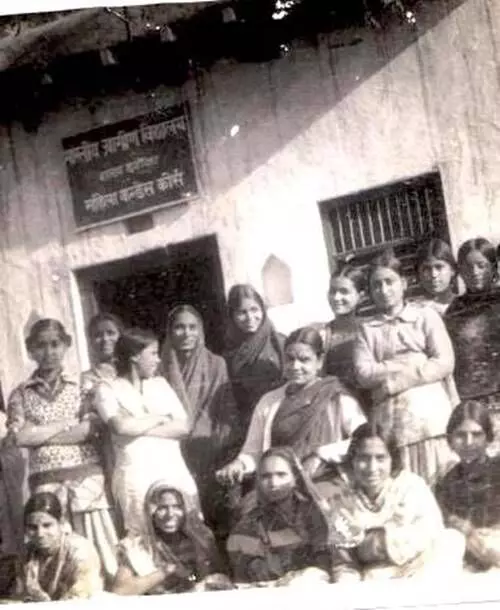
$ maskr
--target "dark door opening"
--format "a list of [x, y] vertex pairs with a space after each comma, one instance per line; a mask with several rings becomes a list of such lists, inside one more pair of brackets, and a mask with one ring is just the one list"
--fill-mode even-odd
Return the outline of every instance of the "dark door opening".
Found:
[[137, 326], [154, 331], [163, 341], [166, 316], [169, 310], [176, 305], [186, 303], [198, 309], [204, 320], [207, 347], [219, 354], [223, 348], [223, 338], [225, 301], [223, 277], [216, 235], [211, 235], [198, 239], [174, 244], [136, 256], [84, 269], [76, 273], [82, 298], [85, 322], [98, 311], [105, 311], [120, 316], [127, 326]]

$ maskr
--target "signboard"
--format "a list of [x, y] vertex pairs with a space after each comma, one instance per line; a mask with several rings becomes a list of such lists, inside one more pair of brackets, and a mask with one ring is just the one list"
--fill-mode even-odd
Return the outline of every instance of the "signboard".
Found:
[[193, 158], [187, 109], [185, 105], [175, 105], [143, 116], [98, 128], [63, 140], [64, 155], [72, 193], [75, 222], [79, 229], [140, 214], [150, 210], [190, 199], [199, 195]]

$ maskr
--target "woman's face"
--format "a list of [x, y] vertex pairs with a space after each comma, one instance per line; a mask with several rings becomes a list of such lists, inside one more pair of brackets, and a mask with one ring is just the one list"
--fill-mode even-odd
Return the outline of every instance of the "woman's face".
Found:
[[458, 455], [463, 462], [470, 462], [484, 457], [487, 446], [487, 439], [486, 434], [480, 424], [471, 419], [465, 419], [453, 432], [449, 438], [450, 446]]
[[377, 309], [388, 312], [396, 309], [402, 305], [404, 301], [404, 294], [406, 287], [406, 282], [398, 273], [387, 267], [380, 267], [373, 272], [370, 278], [370, 287], [372, 298]]
[[360, 300], [360, 294], [352, 281], [346, 277], [338, 277], [331, 280], [328, 296], [330, 306], [336, 317], [348, 315], [354, 312]]
[[237, 328], [244, 334], [253, 334], [258, 330], [263, 320], [264, 313], [260, 305], [256, 300], [249, 298], [243, 298], [239, 306], [233, 313], [233, 320]]
[[437, 296], [450, 290], [451, 284], [455, 274], [453, 267], [445, 261], [434, 257], [431, 257], [422, 263], [419, 269], [419, 274], [420, 282], [424, 290], [431, 296]]
[[317, 355], [310, 345], [303, 343], [295, 343], [287, 346], [285, 350], [284, 369], [284, 374], [287, 380], [299, 386], [308, 384], [317, 377], [321, 370], [323, 365], [323, 358]]
[[372, 437], [364, 440], [358, 448], [352, 462], [352, 467], [354, 479], [369, 497], [375, 497], [379, 494], [391, 473], [392, 462], [391, 457], [383, 440], [378, 437]]
[[61, 368], [65, 354], [67, 350], [67, 345], [61, 338], [59, 333], [53, 329], [47, 329], [39, 333], [30, 349], [30, 356], [37, 364], [39, 369], [46, 372], [56, 370]]
[[138, 354], [132, 357], [131, 360], [137, 371], [140, 378], [145, 379], [153, 377], [157, 374], [158, 368], [160, 362], [159, 351], [159, 345], [156, 340], [148, 345]]
[[183, 524], [185, 513], [183, 503], [178, 494], [169, 491], [165, 491], [159, 496], [157, 507], [153, 516], [154, 523], [157, 528], [164, 533], [169, 534], [173, 534], [180, 530]]
[[171, 329], [171, 338], [174, 349], [181, 352], [188, 353], [193, 351], [196, 347], [200, 337], [200, 322], [196, 316], [189, 312], [181, 312], [175, 316]]
[[494, 277], [494, 267], [481, 252], [475, 250], [470, 252], [460, 265], [460, 273], [464, 281], [469, 292], [478, 292], [488, 290], [492, 285]]
[[62, 531], [60, 522], [49, 514], [45, 512], [34, 512], [27, 516], [24, 529], [26, 542], [36, 550], [41, 552], [50, 553], [59, 548]]
[[268, 456], [261, 464], [259, 470], [259, 489], [268, 502], [276, 502], [284, 499], [290, 496], [296, 485], [295, 475], [290, 464], [283, 458], [279, 456]]
[[99, 322], [95, 328], [92, 337], [92, 346], [97, 356], [103, 359], [109, 359], [113, 357], [115, 350], [116, 344], [120, 336], [120, 332], [115, 323], [111, 320], [104, 319]]

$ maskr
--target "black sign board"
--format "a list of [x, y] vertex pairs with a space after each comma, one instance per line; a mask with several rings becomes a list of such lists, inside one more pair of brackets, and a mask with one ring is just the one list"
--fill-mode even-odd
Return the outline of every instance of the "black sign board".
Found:
[[174, 204], [198, 196], [198, 189], [191, 144], [187, 106], [175, 105], [143, 116], [98, 128], [63, 140], [65, 160], [72, 192], [75, 221], [79, 229], [140, 214], [155, 208]]

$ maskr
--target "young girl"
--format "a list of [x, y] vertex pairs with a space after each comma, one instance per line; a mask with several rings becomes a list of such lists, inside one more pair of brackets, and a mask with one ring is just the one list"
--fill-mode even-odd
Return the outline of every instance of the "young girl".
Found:
[[386, 251], [373, 262], [369, 274], [369, 285], [372, 298], [378, 313], [371, 319], [363, 323], [355, 345], [354, 364], [357, 380], [362, 387], [371, 390], [372, 408], [376, 419], [394, 434], [402, 453], [404, 466], [422, 476], [431, 486], [437, 477], [447, 467], [452, 456], [445, 438], [446, 425], [452, 409], [458, 401], [452, 375], [454, 367], [454, 357], [452, 345], [440, 315], [432, 308], [405, 302], [406, 281], [401, 274], [401, 265], [391, 251]]
[[466, 401], [457, 406], [450, 417], [447, 428], [447, 435], [450, 446], [460, 456], [460, 463], [453, 467], [438, 484], [436, 491], [437, 498], [448, 526], [458, 530], [466, 537], [466, 568], [471, 571], [481, 571], [500, 566], [500, 456], [489, 457], [487, 453], [488, 444], [492, 442], [494, 437], [492, 419], [484, 405], [477, 401]]
[[174, 391], [164, 378], [156, 375], [160, 361], [158, 342], [154, 334], [138, 329], [132, 329], [124, 332], [118, 341], [116, 348], [116, 363], [118, 376], [115, 380], [102, 382], [96, 390], [96, 403], [99, 414], [111, 430], [116, 459], [112, 483], [114, 497], [120, 508], [126, 533], [140, 535], [145, 532], [144, 511], [144, 500], [151, 483], [165, 477], [174, 486], [185, 492], [193, 501], [193, 505], [199, 506], [196, 486], [182, 456], [179, 442], [188, 432], [188, 420], [186, 412]]
[[325, 349], [325, 365], [324, 369], [326, 374], [338, 377], [342, 383], [352, 389], [353, 383], [353, 352], [354, 342], [358, 329], [358, 322], [356, 316], [356, 311], [365, 287], [365, 275], [361, 269], [348, 263], [340, 267], [331, 277], [328, 295], [330, 305], [335, 317], [332, 321], [325, 325], [323, 332], [323, 338]]
[[117, 568], [115, 549], [118, 540], [105, 488], [105, 480], [97, 445], [100, 423], [96, 415], [88, 411], [81, 399], [79, 383], [63, 371], [64, 357], [72, 341], [61, 322], [51, 319], [41, 319], [32, 326], [26, 341], [26, 348], [38, 367], [31, 377], [15, 389], [9, 398], [8, 409], [8, 426], [10, 435], [19, 446], [29, 449], [29, 483], [32, 493], [49, 492], [57, 494], [62, 504], [65, 518], [69, 520], [74, 531], [90, 539], [95, 544], [108, 577], [113, 577]]
[[453, 286], [457, 273], [457, 265], [450, 246], [442, 240], [438, 239], [433, 239], [418, 251], [416, 264], [418, 277], [422, 288], [425, 293], [424, 303], [434, 307], [442, 316], [444, 314], [456, 296], [454, 291]]
[[460, 247], [458, 253], [458, 265], [460, 274], [466, 286], [466, 293], [456, 298], [446, 312], [445, 322], [454, 347], [456, 362], [455, 375], [458, 391], [462, 399], [468, 398], [480, 400], [493, 408], [500, 406], [500, 289], [494, 286], [494, 279], [496, 275], [496, 255], [494, 246], [483, 237], [465, 241]]
[[267, 315], [263, 299], [251, 285], [234, 285], [230, 290], [227, 301], [228, 321], [225, 357], [240, 415], [242, 440], [246, 434], [255, 405], [262, 396], [283, 383], [283, 349], [284, 337], [277, 333]]

